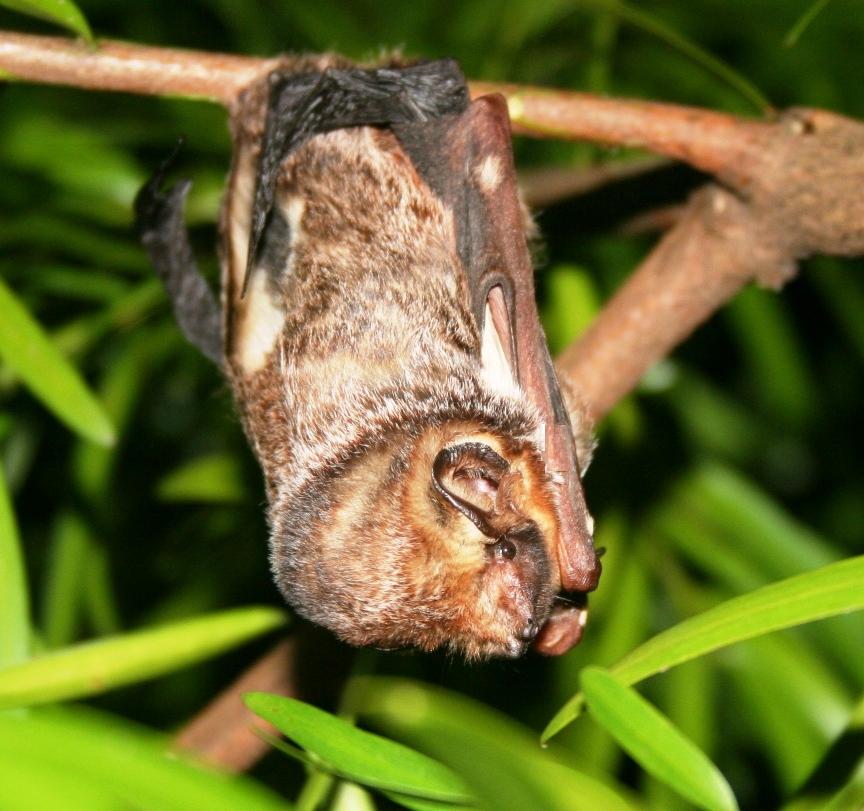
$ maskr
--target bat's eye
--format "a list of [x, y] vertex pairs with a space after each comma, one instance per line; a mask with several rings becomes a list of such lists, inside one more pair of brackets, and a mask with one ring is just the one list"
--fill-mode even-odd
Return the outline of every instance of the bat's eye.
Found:
[[513, 560], [517, 554], [517, 545], [511, 540], [505, 537], [496, 542], [493, 546], [493, 554], [496, 559], [501, 560]]

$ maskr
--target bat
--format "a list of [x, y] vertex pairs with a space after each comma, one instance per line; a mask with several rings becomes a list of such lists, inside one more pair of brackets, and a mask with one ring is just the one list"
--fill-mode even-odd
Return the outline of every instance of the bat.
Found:
[[589, 427], [575, 397], [559, 387], [536, 311], [526, 215], [517, 191], [506, 104], [500, 95], [470, 101], [465, 80], [453, 60], [360, 68], [331, 55], [293, 60], [244, 92], [232, 111], [233, 162], [221, 216], [222, 307], [197, 269], [182, 219], [188, 180], [162, 191], [168, 165], [164, 164], [135, 200], [139, 234], [171, 297], [178, 322], [188, 339], [221, 366], [232, 388], [246, 434], [263, 470], [267, 495], [271, 565], [277, 585], [295, 611], [353, 645], [460, 652], [470, 659], [519, 656], [529, 648], [554, 656], [578, 643], [587, 617], [585, 594], [596, 587], [601, 572], [579, 475], [590, 453]]

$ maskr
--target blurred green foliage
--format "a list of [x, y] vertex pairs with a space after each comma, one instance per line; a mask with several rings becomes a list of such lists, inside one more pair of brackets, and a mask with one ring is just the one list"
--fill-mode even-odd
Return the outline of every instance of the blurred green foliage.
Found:
[[[541, 750], [538, 734], [578, 688], [586, 665], [611, 666], [646, 640], [739, 595], [864, 552], [864, 441], [857, 429], [864, 399], [864, 287], [862, 261], [812, 260], [780, 296], [750, 288], [661, 365], [599, 427], [600, 447], [585, 484], [606, 557], [584, 644], [564, 658], [470, 665], [438, 656], [363, 653], [341, 711], [437, 759], [452, 771], [385, 749], [386, 785], [375, 762], [356, 760], [367, 744], [345, 720], [309, 722], [319, 737], [300, 735], [303, 709], [281, 716], [298, 767], [275, 751], [242, 785], [162, 757], [165, 739], [132, 726], [135, 720], [163, 733], [177, 728], [259, 653], [266, 641], [179, 671], [180, 665], [216, 652], [200, 648], [202, 633], [173, 649], [152, 640], [228, 607], [281, 603], [268, 575], [261, 482], [218, 372], [183, 341], [130, 224], [133, 194], [182, 133], [188, 138], [181, 171], [195, 180], [187, 209], [199, 262], [215, 280], [216, 218], [230, 151], [224, 111], [192, 100], [140, 98], [11, 83], [0, 92], [0, 635], [0, 680], [51, 656], [71, 657], [70, 681], [87, 682], [86, 660], [124, 678], [70, 691], [98, 708], [14, 710], [0, 714], [0, 808], [277, 808], [450, 808], [481, 798], [489, 808], [688, 808], [674, 777], [659, 780], [637, 766], [588, 711]], [[850, 0], [661, 0], [629, 5], [615, 0], [409, 3], [194, 0], [190, 2], [84, 0], [79, 4], [97, 37], [253, 54], [334, 49], [359, 59], [397, 48], [410, 56], [455, 56], [471, 78], [515, 81], [694, 104], [753, 116], [760, 94], [776, 106], [813, 105], [864, 118], [858, 79], [864, 72], [864, 7]], [[644, 684], [644, 696], [719, 767], [743, 808], [860, 809], [864, 800], [864, 617], [858, 612], [758, 638], [689, 662]], [[546, 247], [537, 280], [541, 307], [553, 349], [572, 341], [648, 248], [652, 238], [620, 236], [619, 226], [638, 213], [684, 198], [700, 178], [673, 167], [539, 211]], [[630, 153], [584, 145], [519, 140], [519, 166], [577, 166], [630, 159]], [[467, 784], [471, 794], [450, 805], [417, 782], [423, 770]], [[0, 29], [58, 33], [45, 22], [0, 9]], [[1, 5], [64, 15], [83, 31], [66, 1], [18, 0]], [[267, 622], [231, 637], [222, 648], [266, 630]], [[799, 592], [795, 610], [820, 615]], [[79, 643], [105, 637], [94, 655]], [[128, 685], [98, 697], [95, 686]]]

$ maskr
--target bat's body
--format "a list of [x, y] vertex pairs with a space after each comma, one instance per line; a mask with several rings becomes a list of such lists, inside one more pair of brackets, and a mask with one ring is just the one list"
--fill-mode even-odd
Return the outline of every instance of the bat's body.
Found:
[[[574, 550], [563, 513], [560, 467], [549, 467], [549, 446], [557, 437], [542, 403], [523, 390], [529, 373], [517, 332], [501, 322], [519, 315], [521, 282], [503, 277], [510, 255], [489, 242], [488, 207], [510, 181], [496, 136], [473, 137], [495, 118], [489, 111], [468, 108], [463, 85], [437, 91], [422, 69], [406, 79], [411, 88], [391, 107], [388, 94], [356, 102], [368, 82], [402, 80], [397, 71], [341, 73], [331, 86], [304, 72], [298, 82], [283, 78], [265, 106], [263, 87], [252, 88], [234, 119], [236, 148], [223, 221], [224, 362], [246, 430], [267, 479], [272, 567], [281, 591], [298, 612], [355, 645], [458, 649], [470, 657], [520, 654], [543, 628], [538, 644], [556, 653], [578, 639], [583, 615], [558, 609], [555, 621], [547, 624], [559, 589], [592, 588], [599, 570], [590, 545]], [[291, 118], [317, 122], [300, 133]], [[521, 224], [515, 238], [526, 252]]]

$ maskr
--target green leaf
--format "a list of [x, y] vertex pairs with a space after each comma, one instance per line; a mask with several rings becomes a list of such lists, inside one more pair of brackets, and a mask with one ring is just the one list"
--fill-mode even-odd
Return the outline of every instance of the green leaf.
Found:
[[447, 803], [413, 797], [392, 792], [384, 792], [384, 795], [399, 805], [412, 811], [477, 811], [478, 806]]
[[213, 656], [282, 625], [286, 621], [283, 611], [268, 607], [250, 607], [220, 612], [155, 628], [72, 646], [0, 671], [0, 709], [40, 704], [98, 694], [114, 688], [162, 675]]
[[128, 222], [129, 210], [136, 194], [146, 177], [138, 168], [127, 152], [121, 150], [102, 128], [94, 128], [91, 123], [78, 123], [61, 116], [39, 112], [30, 112], [25, 107], [3, 131], [3, 138], [0, 144], [0, 157], [18, 170], [46, 179], [56, 188], [55, 194], [72, 195], [89, 202], [91, 213], [96, 200], [101, 205], [114, 207], [118, 216], [122, 213]]
[[772, 291], [747, 286], [724, 311], [724, 317], [731, 322], [743, 362], [748, 368], [752, 389], [761, 402], [767, 416], [785, 425], [799, 429], [818, 413], [819, 401], [816, 393], [818, 389], [807, 363], [807, 353], [795, 328], [788, 309]]
[[5, 475], [2, 464], [0, 464], [0, 668], [24, 661], [28, 657], [30, 633], [27, 584], [19, 539], [12, 502], [6, 486]]
[[235, 458], [227, 454], [216, 453], [197, 458], [176, 469], [162, 479], [157, 486], [157, 494], [162, 500], [170, 501], [228, 503], [235, 503], [245, 501], [248, 495], [243, 484], [241, 471]]
[[464, 778], [479, 797], [482, 806], [497, 811], [523, 811], [528, 808], [549, 811], [631, 811], [635, 807], [625, 792], [563, 764], [557, 756], [540, 748], [531, 732], [508, 718], [475, 701], [443, 689], [403, 679], [366, 677], [351, 679], [345, 704], [389, 733], [399, 737], [443, 762]]
[[348, 722], [310, 705], [293, 699], [262, 693], [250, 693], [245, 696], [246, 705], [259, 716], [273, 724], [284, 734], [322, 762], [323, 766], [346, 778], [371, 787], [427, 799], [455, 803], [469, 802], [470, 795], [462, 782], [450, 770], [428, 757], [397, 743], [357, 728]]
[[[22, 716], [0, 715], [0, 780], [3, 809], [101, 809], [135, 808], [150, 811], [186, 811], [193, 808], [214, 811], [287, 811], [291, 807], [251, 780], [206, 770], [167, 750], [163, 739], [149, 731], [92, 711], [51, 709], [34, 711]], [[16, 772], [34, 779], [15, 779]], [[10, 805], [10, 797], [20, 803]]]
[[[864, 608], [864, 556], [858, 556], [760, 588], [750, 593], [732, 599], [666, 630], [632, 651], [611, 668], [612, 672], [626, 684], [632, 684], [682, 663], [746, 639], [828, 617]], [[583, 694], [577, 693], [556, 714], [542, 733], [542, 740], [547, 741], [581, 713]]]
[[10, 9], [54, 23], [84, 37], [88, 42], [93, 40], [92, 32], [84, 16], [71, 0], [0, 0], [0, 4]]
[[0, 356], [7, 365], [18, 373], [27, 386], [56, 416], [81, 435], [102, 445], [111, 445], [114, 441], [114, 431], [104, 409], [86, 386], [77, 372], [62, 356], [38, 324], [4, 282], [0, 278]]
[[588, 667], [582, 671], [581, 684], [592, 716], [610, 732], [622, 747], [647, 771], [701, 808], [711, 811], [729, 811], [738, 807], [730, 787], [721, 773], [700, 749], [687, 738], [659, 711], [608, 671], [598, 667]]
[[43, 641], [48, 648], [58, 648], [68, 644], [78, 636], [84, 591], [87, 585], [86, 576], [89, 554], [94, 542], [87, 525], [75, 513], [62, 513], [54, 529], [49, 562], [45, 569], [41, 625]]

